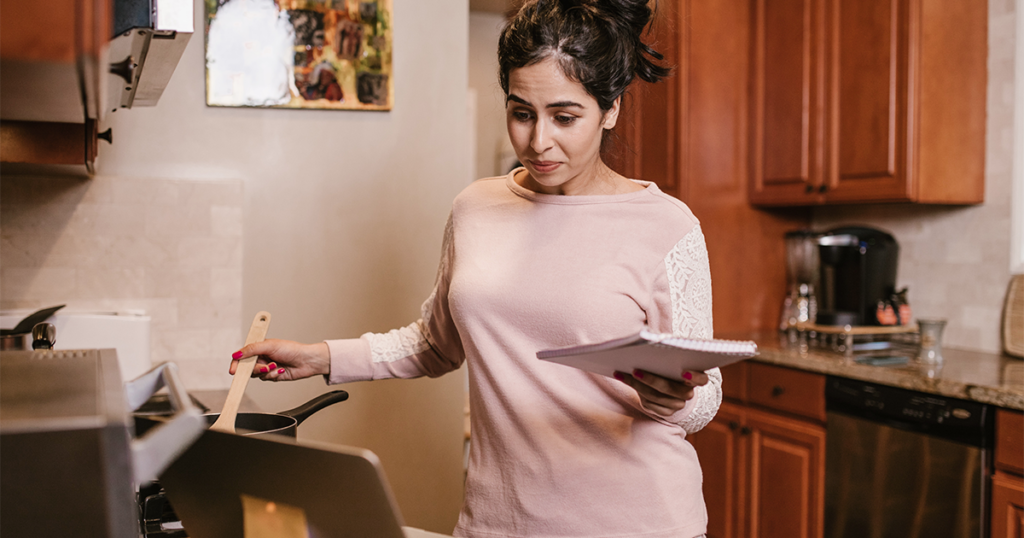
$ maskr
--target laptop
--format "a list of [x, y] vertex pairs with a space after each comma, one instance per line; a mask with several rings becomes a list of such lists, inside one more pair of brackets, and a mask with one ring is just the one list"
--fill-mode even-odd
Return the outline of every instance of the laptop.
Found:
[[285, 437], [263, 438], [243, 436], [208, 430], [160, 476], [160, 482], [190, 538], [261, 538], [268, 535], [277, 538], [428, 538], [442, 535], [402, 526], [402, 519], [376, 454], [364, 449], [293, 440]]

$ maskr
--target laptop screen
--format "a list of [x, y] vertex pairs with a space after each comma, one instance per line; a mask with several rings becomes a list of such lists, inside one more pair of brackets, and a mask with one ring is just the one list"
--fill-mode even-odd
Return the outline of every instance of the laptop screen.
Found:
[[261, 538], [268, 535], [277, 538], [325, 538], [358, 537], [403, 538], [402, 521], [376, 455], [365, 449], [306, 442], [299, 443], [288, 438], [261, 438], [206, 431], [195, 444], [161, 475], [160, 482], [190, 538]]

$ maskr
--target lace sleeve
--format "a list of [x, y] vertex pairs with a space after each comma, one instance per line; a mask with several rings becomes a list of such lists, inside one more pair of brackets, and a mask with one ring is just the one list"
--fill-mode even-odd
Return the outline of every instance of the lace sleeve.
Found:
[[[665, 258], [665, 262], [669, 283], [672, 306], [672, 333], [677, 336], [692, 338], [713, 339], [712, 296], [710, 266], [704, 236], [698, 224], [682, 239]], [[679, 423], [687, 433], [693, 433], [700, 430], [712, 420], [721, 404], [722, 394], [721, 388], [722, 378], [718, 367], [706, 372], [709, 378], [707, 385], [696, 388], [693, 400]]]

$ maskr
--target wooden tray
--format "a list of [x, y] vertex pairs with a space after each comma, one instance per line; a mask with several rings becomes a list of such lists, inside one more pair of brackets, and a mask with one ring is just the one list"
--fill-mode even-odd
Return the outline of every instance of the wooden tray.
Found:
[[914, 333], [918, 332], [918, 328], [916, 324], [912, 325], [892, 326], [837, 326], [821, 325], [805, 323], [798, 323], [795, 328], [800, 331], [813, 331], [825, 334], [864, 335], [882, 335], [893, 334]]
[[1020, 358], [1024, 358], [1024, 274], [1017, 274], [1012, 277], [1008, 288], [1003, 315], [1003, 333], [1004, 351], [1008, 354]]

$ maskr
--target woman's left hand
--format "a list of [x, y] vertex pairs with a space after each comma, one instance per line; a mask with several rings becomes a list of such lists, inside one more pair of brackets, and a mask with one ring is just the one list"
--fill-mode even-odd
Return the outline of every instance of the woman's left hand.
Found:
[[697, 371], [683, 371], [681, 381], [671, 380], [646, 371], [634, 370], [631, 374], [615, 371], [615, 378], [625, 383], [637, 391], [643, 407], [658, 415], [667, 417], [684, 408], [687, 401], [693, 398], [695, 387], [707, 384], [709, 379], [706, 373]]

